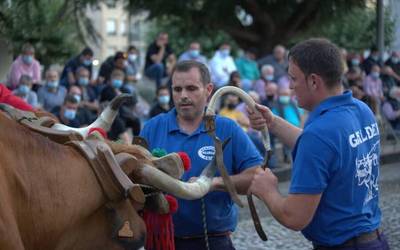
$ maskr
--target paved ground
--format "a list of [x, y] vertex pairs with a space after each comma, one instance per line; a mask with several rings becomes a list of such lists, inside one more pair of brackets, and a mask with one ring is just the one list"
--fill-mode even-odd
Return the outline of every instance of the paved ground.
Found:
[[[310, 243], [304, 239], [301, 233], [291, 231], [278, 224], [269, 214], [265, 206], [255, 198], [257, 208], [262, 221], [263, 228], [268, 233], [269, 240], [266, 242], [261, 241], [258, 237], [251, 220], [248, 207], [241, 209], [239, 223], [237, 230], [232, 237], [237, 250], [257, 250], [266, 249], [270, 250], [287, 249], [300, 250], [311, 249]], [[392, 249], [400, 249], [400, 160], [396, 163], [381, 166], [380, 188], [381, 196], [380, 204], [383, 216], [382, 228], [389, 239], [389, 243]], [[287, 194], [289, 182], [282, 182], [280, 185], [280, 190], [282, 194]], [[243, 199], [245, 204], [248, 202]]]

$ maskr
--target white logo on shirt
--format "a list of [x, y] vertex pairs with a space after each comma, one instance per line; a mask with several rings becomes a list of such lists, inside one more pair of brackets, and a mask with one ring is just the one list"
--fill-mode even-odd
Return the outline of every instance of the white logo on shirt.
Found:
[[215, 154], [215, 150], [214, 146], [204, 146], [198, 150], [198, 156], [203, 159], [208, 161], [212, 160], [212, 159]]
[[[356, 158], [356, 173], [355, 177], [358, 178], [358, 186], [365, 186], [368, 190], [365, 198], [364, 203], [365, 204], [377, 196], [378, 186], [378, 176], [376, 176], [372, 173], [373, 167], [378, 167], [379, 161], [378, 154], [378, 150], [379, 140], [373, 146], [370, 151], [367, 155], [363, 155], [361, 159]], [[378, 174], [379, 176], [379, 171]]]
[[352, 148], [353, 147], [354, 148], [366, 141], [371, 139], [374, 137], [379, 135], [379, 129], [377, 123], [375, 123], [368, 126], [364, 127], [364, 130], [361, 129], [353, 133], [349, 136], [349, 142]]

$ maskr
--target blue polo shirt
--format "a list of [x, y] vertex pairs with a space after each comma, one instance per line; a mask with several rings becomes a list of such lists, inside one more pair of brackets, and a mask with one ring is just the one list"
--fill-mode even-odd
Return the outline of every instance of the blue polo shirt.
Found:
[[[159, 115], [148, 121], [141, 132], [141, 135], [148, 141], [150, 149], [159, 148], [165, 149], [168, 153], [172, 152], [183, 151], [189, 155], [191, 159], [191, 169], [183, 174], [181, 179], [185, 181], [194, 176], [199, 176], [204, 168], [210, 161], [215, 153], [214, 143], [211, 137], [207, 133], [203, 121], [198, 129], [190, 135], [182, 131], [177, 124], [176, 111], [177, 110], [173, 109], [167, 113]], [[233, 121], [227, 118], [216, 116], [216, 134], [223, 141], [230, 137], [231, 140], [224, 150], [224, 163], [229, 174], [232, 175], [237, 174], [249, 168], [262, 164], [262, 159], [254, 145], [249, 138], [239, 126]], [[211, 233], [234, 231], [237, 224], [237, 207], [226, 192], [211, 192], [205, 196], [206, 215], [208, 230]], [[192, 236], [204, 234], [202, 219], [201, 201], [197, 200], [189, 201], [178, 199], [179, 208], [173, 217], [175, 228], [175, 236]]]
[[310, 113], [303, 132], [297, 141], [293, 151], [293, 167], [292, 180], [289, 193], [294, 194], [322, 194], [320, 203], [311, 222], [302, 232], [306, 238], [317, 244], [330, 246], [340, 244], [353, 237], [365, 232], [374, 231], [380, 224], [381, 214], [378, 204], [378, 186], [380, 147], [380, 139], [378, 127], [374, 115], [366, 104], [352, 97], [352, 93], [348, 91], [341, 95], [328, 98], [321, 103]]

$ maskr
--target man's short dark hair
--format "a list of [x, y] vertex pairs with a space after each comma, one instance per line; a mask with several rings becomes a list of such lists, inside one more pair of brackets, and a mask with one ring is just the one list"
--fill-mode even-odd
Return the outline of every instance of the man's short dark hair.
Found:
[[318, 38], [314, 38], [299, 43], [291, 49], [288, 56], [291, 61], [295, 63], [306, 76], [307, 76], [313, 73], [319, 75], [324, 81], [327, 87], [331, 89], [332, 88], [341, 85], [341, 80], [343, 73], [343, 67], [340, 49], [334, 44], [326, 39]]
[[192, 68], [196, 68], [199, 70], [200, 76], [200, 81], [205, 85], [211, 82], [210, 75], [209, 71], [206, 65], [202, 63], [192, 60], [187, 60], [179, 62], [175, 65], [174, 71], [173, 69], [172, 76], [173, 76], [175, 72], [187, 72], [191, 70]]
[[69, 94], [65, 97], [64, 102], [64, 104], [68, 103], [75, 104], [79, 104], [78, 100], [76, 98], [73, 94]]
[[94, 54], [92, 49], [88, 47], [84, 48], [81, 52], [81, 55], [85, 56], [89, 56], [88, 55], [92, 57]]
[[156, 90], [156, 95], [158, 95], [159, 94], [161, 90], [165, 90], [165, 89], [169, 91], [169, 89], [170, 91], [169, 86], [165, 85], [160, 85]]

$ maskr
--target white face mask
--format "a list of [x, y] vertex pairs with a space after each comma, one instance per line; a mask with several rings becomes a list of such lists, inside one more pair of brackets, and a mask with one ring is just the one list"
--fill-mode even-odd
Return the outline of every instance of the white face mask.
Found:
[[137, 54], [129, 54], [128, 57], [129, 62], [133, 62], [136, 61], [137, 57]]

